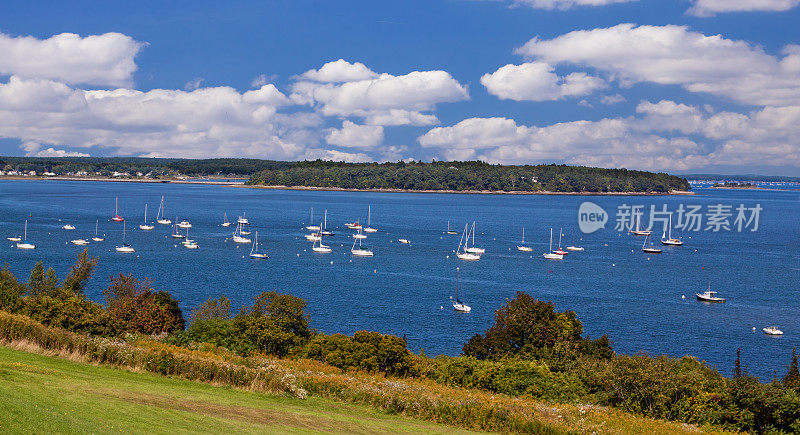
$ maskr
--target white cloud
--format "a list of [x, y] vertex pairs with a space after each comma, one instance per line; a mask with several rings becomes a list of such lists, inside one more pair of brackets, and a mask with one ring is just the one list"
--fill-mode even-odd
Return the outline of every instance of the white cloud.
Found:
[[576, 72], [563, 77], [556, 75], [552, 66], [544, 62], [535, 61], [518, 65], [505, 65], [493, 73], [482, 75], [480, 82], [487, 88], [488, 92], [502, 99], [508, 99], [518, 101], [545, 101], [556, 100], [568, 97], [576, 97], [589, 94], [605, 86], [605, 82], [601, 79], [582, 72]]
[[250, 85], [255, 88], [259, 88], [266, 84], [273, 82], [277, 79], [277, 75], [271, 75], [261, 74], [255, 78], [251, 81]]
[[625, 97], [618, 93], [614, 95], [608, 95], [601, 97], [600, 101], [602, 104], [611, 105], [628, 101]]
[[204, 80], [204, 78], [198, 77], [191, 80], [185, 84], [184, 89], [184, 90], [189, 91], [193, 91], [201, 87], [201, 85]]
[[345, 119], [342, 129], [331, 129], [325, 139], [328, 144], [345, 147], [364, 148], [373, 148], [381, 144], [384, 139], [383, 126], [359, 125]]
[[666, 101], [655, 103], [644, 101], [637, 108], [638, 116], [632, 117], [558, 123], [542, 127], [518, 125], [514, 120], [503, 118], [470, 118], [448, 127], [435, 127], [417, 139], [423, 147], [440, 149], [447, 158], [470, 159], [482, 159], [490, 162], [512, 164], [554, 162], [610, 167], [624, 167], [665, 171], [696, 169], [710, 164], [740, 166], [745, 165], [800, 165], [800, 106], [769, 107], [746, 114], [727, 112], [705, 114], [697, 107]]
[[[293, 84], [291, 99], [298, 104], [314, 105], [323, 116], [362, 117], [370, 124], [383, 125], [430, 125], [438, 122], [434, 114], [422, 113], [433, 111], [438, 103], [462, 101], [469, 99], [467, 89], [459, 83], [446, 71], [416, 71], [400, 76], [381, 74], [372, 78], [333, 83], [335, 78], [337, 82], [346, 77], [359, 77], [365, 74], [348, 74], [327, 70], [323, 67], [318, 71], [313, 69], [317, 81], [302, 80]], [[358, 65], [342, 61], [342, 65]], [[310, 72], [306, 72], [301, 77], [306, 78]]]
[[715, 15], [718, 13], [737, 12], [764, 11], [785, 11], [794, 8], [800, 4], [800, 0], [699, 0], [695, 0], [694, 4], [688, 11], [689, 14], [701, 17], [707, 17]]
[[625, 3], [639, 0], [513, 0], [513, 5], [522, 5], [538, 9], [554, 10], [553, 9], [565, 10], [583, 6], [602, 6], [617, 3]]
[[356, 163], [371, 162], [375, 160], [363, 153], [352, 153], [329, 149], [329, 150], [313, 148], [306, 151], [302, 158], [305, 160], [314, 160], [318, 159], [330, 161], [336, 161], [352, 163]]
[[326, 63], [317, 70], [314, 69], [307, 71], [299, 76], [300, 79], [322, 82], [334, 83], [355, 81], [372, 79], [379, 75], [372, 71], [361, 62], [350, 63], [341, 58], [339, 60]]
[[118, 33], [108, 33], [83, 37], [72, 33], [64, 33], [42, 40], [29, 36], [14, 37], [0, 32], [0, 74], [13, 75], [25, 78], [48, 79], [70, 84], [86, 84], [104, 86], [130, 86], [133, 81], [133, 75], [136, 70], [134, 59], [145, 44], [135, 41], [131, 37]]
[[621, 24], [613, 27], [570, 32], [550, 40], [532, 39], [516, 51], [520, 54], [554, 65], [567, 64], [588, 67], [615, 76], [624, 86], [639, 82], [649, 82], [667, 85], [679, 85], [692, 92], [708, 93], [729, 98], [746, 104], [761, 105], [787, 105], [800, 104], [800, 49], [793, 45], [783, 48], [784, 58], [778, 58], [747, 42], [727, 39], [719, 35], [708, 36], [688, 30], [686, 26], [636, 26], [632, 24]]
[[57, 150], [51, 147], [43, 150], [41, 144], [29, 141], [23, 143], [20, 147], [26, 151], [26, 156], [31, 157], [88, 157], [89, 154], [77, 152], [70, 152], [63, 150]]

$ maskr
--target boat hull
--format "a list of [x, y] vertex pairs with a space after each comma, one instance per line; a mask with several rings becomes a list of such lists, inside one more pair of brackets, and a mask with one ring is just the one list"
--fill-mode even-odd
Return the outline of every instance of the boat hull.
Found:
[[726, 302], [725, 298], [711, 297], [711, 298], [703, 296], [700, 294], [696, 294], [697, 300], [702, 302], [719, 303], [724, 303]]

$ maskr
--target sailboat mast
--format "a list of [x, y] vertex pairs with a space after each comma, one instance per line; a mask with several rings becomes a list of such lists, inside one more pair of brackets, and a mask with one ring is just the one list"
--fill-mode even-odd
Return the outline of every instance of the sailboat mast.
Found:
[[552, 228], [551, 226], [550, 235], [549, 249], [552, 253]]
[[324, 223], [323, 230], [327, 230], [327, 209], [325, 209], [324, 214]]
[[475, 226], [475, 221], [473, 221], [472, 230], [472, 245], [474, 248], [474, 244]]
[[459, 289], [460, 273], [460, 269], [461, 268], [457, 267], [457, 288], [456, 301], [459, 302], [460, 302], [459, 297]]
[[28, 240], [27, 239], [27, 221], [28, 223], [27, 219], [25, 222], [24, 237], [24, 241]]
[[559, 250], [561, 250], [561, 243], [563, 228], [560, 228], [559, 233]]
[[368, 205], [368, 220], [367, 225], [370, 226], [371, 224], [371, 205]]

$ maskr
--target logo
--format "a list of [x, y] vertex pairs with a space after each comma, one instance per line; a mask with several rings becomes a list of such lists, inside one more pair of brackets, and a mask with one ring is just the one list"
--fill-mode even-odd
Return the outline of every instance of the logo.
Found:
[[578, 211], [578, 221], [579, 227], [582, 232], [587, 234], [592, 233], [602, 228], [604, 228], [608, 220], [608, 215], [604, 209], [596, 204], [587, 201], [581, 204]]

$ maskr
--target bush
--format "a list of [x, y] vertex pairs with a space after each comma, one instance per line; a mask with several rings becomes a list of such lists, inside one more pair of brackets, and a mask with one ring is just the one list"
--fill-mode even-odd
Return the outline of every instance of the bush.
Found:
[[404, 339], [391, 335], [383, 335], [377, 332], [363, 331], [357, 331], [352, 338], [342, 334], [327, 335], [321, 334], [314, 337], [306, 348], [305, 356], [346, 370], [355, 369], [374, 373], [378, 372], [393, 375], [403, 376], [411, 373], [413, 369], [413, 361]]
[[157, 334], [177, 332], [183, 330], [185, 323], [177, 301], [165, 292], [154, 293], [148, 281], [141, 281], [130, 275], [120, 274], [117, 278], [112, 277], [109, 287], [103, 291], [107, 306], [106, 310], [115, 329], [119, 331], [148, 334]]
[[306, 304], [304, 300], [288, 294], [281, 294], [271, 291], [262, 293], [254, 298], [255, 303], [250, 309], [245, 308], [232, 321], [234, 335], [238, 341], [235, 347], [246, 353], [255, 351], [278, 356], [285, 356], [306, 344], [311, 336], [311, 331], [309, 327], [310, 317], [304, 312]]

